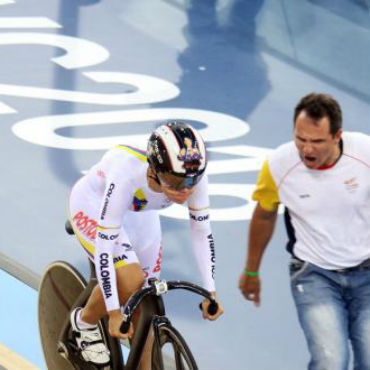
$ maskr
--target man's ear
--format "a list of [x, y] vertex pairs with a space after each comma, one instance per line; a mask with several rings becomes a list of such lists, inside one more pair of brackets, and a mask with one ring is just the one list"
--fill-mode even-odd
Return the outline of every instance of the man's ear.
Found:
[[334, 134], [334, 138], [337, 143], [339, 143], [341, 139], [342, 135], [342, 131], [343, 133], [342, 129], [340, 129]]

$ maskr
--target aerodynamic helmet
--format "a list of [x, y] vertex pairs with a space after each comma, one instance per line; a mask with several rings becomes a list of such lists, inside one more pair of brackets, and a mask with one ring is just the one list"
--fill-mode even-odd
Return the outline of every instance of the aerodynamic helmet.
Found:
[[147, 158], [150, 165], [156, 173], [169, 173], [176, 176], [185, 178], [185, 186], [190, 188], [196, 184], [201, 178], [206, 168], [207, 160], [205, 145], [201, 136], [195, 129], [188, 124], [178, 121], [172, 121], [158, 127], [151, 135], [148, 142], [147, 153]]

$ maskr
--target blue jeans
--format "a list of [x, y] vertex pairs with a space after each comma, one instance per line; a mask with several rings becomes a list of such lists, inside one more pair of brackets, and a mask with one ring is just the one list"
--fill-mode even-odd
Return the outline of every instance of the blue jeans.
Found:
[[355, 370], [370, 370], [370, 270], [366, 269], [355, 271], [336, 272], [324, 269], [312, 264], [292, 259], [290, 266], [291, 284], [292, 293], [296, 306], [300, 323], [305, 335], [311, 357], [308, 367], [309, 370], [348, 370], [349, 366], [350, 349], [349, 342], [352, 346]]

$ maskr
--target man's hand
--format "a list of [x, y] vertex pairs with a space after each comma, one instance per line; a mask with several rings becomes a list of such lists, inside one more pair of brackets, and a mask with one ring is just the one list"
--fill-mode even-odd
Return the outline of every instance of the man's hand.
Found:
[[208, 320], [212, 321], [216, 320], [219, 316], [223, 314], [224, 311], [222, 306], [221, 305], [217, 300], [215, 293], [214, 294], [214, 298], [216, 301], [218, 305], [218, 309], [216, 313], [214, 315], [210, 315], [208, 312], [208, 308], [211, 302], [207, 299], [204, 299], [202, 302], [201, 307], [202, 305], [203, 318]]
[[239, 288], [244, 297], [248, 300], [253, 301], [255, 306], [259, 306], [260, 304], [260, 293], [261, 287], [260, 280], [258, 276], [251, 277], [245, 275], [244, 270], [239, 279]]
[[109, 312], [109, 332], [110, 336], [124, 340], [133, 338], [132, 337], [134, 332], [132, 323], [130, 323], [130, 327], [127, 333], [125, 334], [121, 333], [120, 331], [120, 327], [123, 320], [123, 316], [120, 310], [114, 310]]

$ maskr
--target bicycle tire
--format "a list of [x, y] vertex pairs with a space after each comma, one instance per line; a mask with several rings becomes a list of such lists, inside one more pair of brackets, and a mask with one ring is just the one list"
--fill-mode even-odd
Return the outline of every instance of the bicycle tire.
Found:
[[[94, 369], [96, 366], [80, 361], [75, 362], [67, 360], [59, 353], [57, 345], [60, 333], [65, 322], [77, 298], [87, 285], [86, 281], [82, 275], [72, 266], [66, 262], [62, 261], [57, 261], [50, 264], [45, 271], [43, 275], [39, 286], [38, 307], [39, 332], [42, 348], [47, 369], [58, 370]], [[103, 340], [107, 345], [106, 328], [103, 328], [103, 324], [99, 323], [100, 329], [103, 335]]]
[[[196, 362], [189, 348], [184, 339], [177, 329], [175, 329], [172, 325], [166, 324], [161, 324], [158, 328], [159, 335], [155, 337], [152, 350], [152, 370], [198, 370]], [[168, 354], [166, 347], [168, 343], [173, 352]]]

